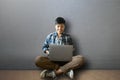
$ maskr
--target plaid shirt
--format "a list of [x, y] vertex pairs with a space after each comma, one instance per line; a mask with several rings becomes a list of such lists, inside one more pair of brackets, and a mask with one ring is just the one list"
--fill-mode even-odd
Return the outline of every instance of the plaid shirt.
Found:
[[72, 38], [70, 37], [71, 36], [65, 33], [62, 33], [62, 35], [59, 39], [57, 33], [58, 32], [52, 32], [54, 33], [50, 33], [47, 37], [43, 45], [42, 49], [45, 53], [46, 50], [49, 50], [49, 44], [63, 45], [73, 45]]

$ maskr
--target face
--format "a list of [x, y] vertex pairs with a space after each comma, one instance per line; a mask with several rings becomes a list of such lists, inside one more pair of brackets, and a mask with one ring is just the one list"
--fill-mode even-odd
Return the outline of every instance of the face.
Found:
[[56, 24], [55, 27], [57, 33], [60, 34], [64, 32], [65, 26], [64, 24]]

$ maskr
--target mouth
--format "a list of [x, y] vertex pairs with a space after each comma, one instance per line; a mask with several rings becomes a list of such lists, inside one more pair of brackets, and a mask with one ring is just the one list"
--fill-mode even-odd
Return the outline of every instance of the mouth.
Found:
[[62, 32], [62, 30], [58, 30], [58, 32]]
[[57, 30], [57, 32], [62, 33], [64, 31], [60, 30]]

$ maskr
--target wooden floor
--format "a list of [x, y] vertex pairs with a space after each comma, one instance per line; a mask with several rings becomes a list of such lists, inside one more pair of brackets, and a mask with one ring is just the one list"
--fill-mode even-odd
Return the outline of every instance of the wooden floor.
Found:
[[[120, 70], [78, 70], [76, 71], [75, 72], [75, 80], [120, 80]], [[0, 70], [0, 80], [52, 80], [54, 79], [40, 79], [39, 75], [41, 71], [39, 70]], [[71, 80], [69, 78], [64, 75], [58, 77], [54, 80]]]

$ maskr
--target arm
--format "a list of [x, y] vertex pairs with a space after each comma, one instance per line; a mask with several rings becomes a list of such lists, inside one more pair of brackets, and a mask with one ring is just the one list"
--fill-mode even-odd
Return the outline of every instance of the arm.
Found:
[[50, 36], [48, 34], [47, 38], [46, 38], [44, 43], [42, 49], [45, 54], [49, 54], [49, 42]]
[[69, 45], [73, 45], [73, 51], [75, 51], [75, 47], [74, 46], [73, 41], [70, 35], [68, 35], [67, 39], [68, 37], [67, 42]]

